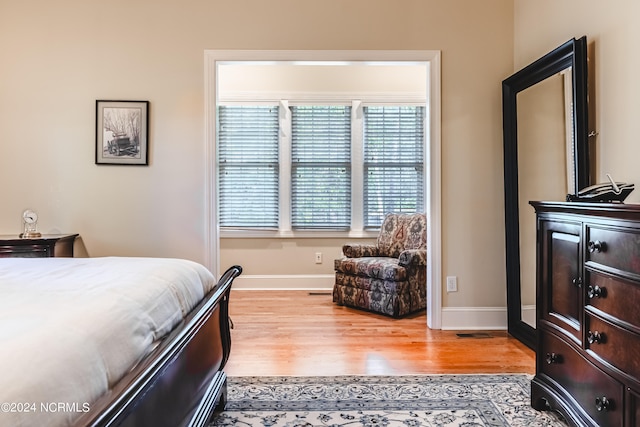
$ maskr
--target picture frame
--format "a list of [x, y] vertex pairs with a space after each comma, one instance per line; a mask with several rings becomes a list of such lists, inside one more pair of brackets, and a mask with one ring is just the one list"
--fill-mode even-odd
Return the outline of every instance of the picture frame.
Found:
[[148, 165], [148, 145], [149, 101], [105, 100], [96, 100], [96, 125], [95, 164], [122, 165]]

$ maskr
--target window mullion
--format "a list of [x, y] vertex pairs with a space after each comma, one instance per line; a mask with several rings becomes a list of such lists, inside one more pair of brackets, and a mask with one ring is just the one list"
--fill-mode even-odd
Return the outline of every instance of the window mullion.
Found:
[[352, 125], [351, 130], [352, 134], [351, 145], [352, 197], [351, 212], [352, 212], [351, 221], [351, 230], [358, 232], [364, 229], [363, 211], [364, 201], [364, 179], [363, 175], [364, 171], [363, 129], [363, 112], [362, 103], [359, 99], [352, 101]]
[[280, 168], [279, 172], [280, 176], [280, 188], [279, 186], [280, 202], [279, 206], [280, 212], [280, 218], [279, 227], [281, 231], [288, 232], [292, 230], [291, 219], [291, 144], [292, 141], [291, 114], [288, 100], [280, 100], [280, 115], [279, 119], [280, 129]]

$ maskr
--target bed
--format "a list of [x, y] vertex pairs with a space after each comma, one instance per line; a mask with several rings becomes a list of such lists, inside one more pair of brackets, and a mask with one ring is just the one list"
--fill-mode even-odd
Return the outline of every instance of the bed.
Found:
[[213, 411], [224, 407], [226, 396], [226, 378], [223, 369], [230, 352], [228, 301], [232, 282], [243, 270], [238, 266], [231, 267], [217, 281], [204, 266], [188, 260], [157, 258], [106, 257], [102, 258], [0, 258], [0, 404], [0, 426], [205, 426]]

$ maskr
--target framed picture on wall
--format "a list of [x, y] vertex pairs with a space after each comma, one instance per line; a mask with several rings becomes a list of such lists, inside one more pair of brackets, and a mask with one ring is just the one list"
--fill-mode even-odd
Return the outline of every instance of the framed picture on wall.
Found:
[[96, 100], [96, 130], [95, 163], [100, 164], [123, 165], [148, 165], [148, 143], [149, 101], [122, 101]]

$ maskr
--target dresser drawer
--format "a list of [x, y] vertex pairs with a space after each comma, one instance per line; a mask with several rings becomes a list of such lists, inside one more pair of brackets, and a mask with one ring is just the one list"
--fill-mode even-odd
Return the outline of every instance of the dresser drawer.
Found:
[[612, 229], [587, 226], [587, 246], [586, 261], [590, 261], [625, 272], [640, 274], [640, 230]]
[[0, 258], [10, 258], [17, 257], [32, 258], [36, 258], [51, 257], [51, 247], [43, 245], [15, 246], [0, 245]]
[[570, 345], [552, 333], [540, 329], [542, 346], [538, 355], [538, 372], [550, 377], [572, 396], [594, 421], [601, 426], [623, 426], [623, 402], [624, 388], [621, 384], [588, 361]]
[[598, 357], [626, 373], [636, 378], [640, 377], [640, 336], [634, 333], [604, 321], [596, 316], [588, 314], [585, 319], [587, 332], [585, 344], [586, 348], [591, 350]]
[[587, 272], [587, 293], [586, 304], [607, 314], [621, 321], [635, 326], [640, 327], [640, 286], [636, 283], [592, 271]]

